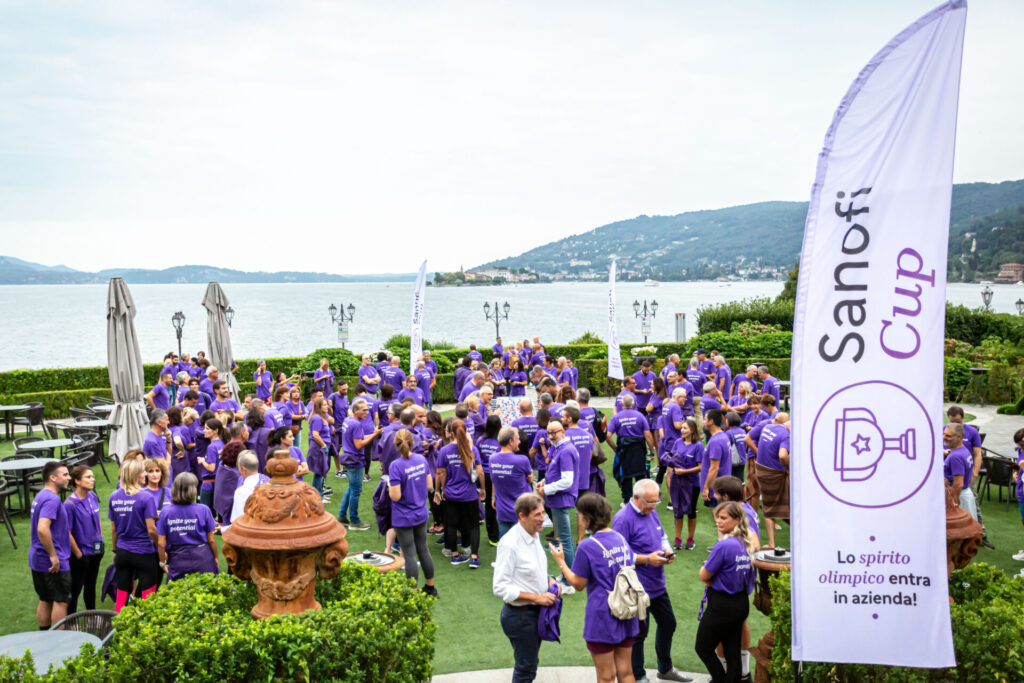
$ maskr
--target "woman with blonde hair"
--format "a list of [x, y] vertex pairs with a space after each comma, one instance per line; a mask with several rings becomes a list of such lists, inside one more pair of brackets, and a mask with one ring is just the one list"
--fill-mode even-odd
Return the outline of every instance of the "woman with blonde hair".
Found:
[[114, 552], [115, 579], [116, 583], [115, 612], [119, 612], [127, 602], [133, 579], [135, 580], [135, 597], [144, 599], [155, 592], [159, 576], [159, 567], [155, 544], [157, 537], [155, 521], [156, 517], [156, 502], [152, 496], [142, 490], [145, 473], [144, 463], [137, 459], [126, 459], [121, 467], [119, 479], [120, 487], [112, 493], [109, 499], [108, 518], [111, 522], [111, 535]]
[[[437, 456], [437, 485], [434, 496], [436, 504], [444, 500], [445, 538], [445, 552], [451, 556], [452, 565], [457, 565], [469, 561], [471, 568], [478, 568], [480, 564], [478, 553], [479, 539], [480, 501], [485, 499], [485, 479], [479, 450], [471, 443], [463, 420], [454, 419], [450, 424], [449, 431], [450, 443], [442, 447]], [[455, 541], [461, 533], [463, 543], [469, 543], [470, 557], [462, 555]]]
[[[715, 522], [721, 539], [714, 546], [699, 573], [699, 578], [707, 584], [696, 636], [695, 651], [707, 668], [713, 683], [740, 681], [742, 668], [740, 647], [743, 625], [749, 613], [749, 595], [753, 590], [755, 573], [752, 564], [752, 548], [747, 517], [739, 502], [727, 501], [714, 508]], [[721, 643], [726, 664], [724, 668], [714, 650]]]
[[153, 497], [156, 504], [157, 518], [164, 505], [170, 502], [171, 488], [169, 484], [169, 468], [166, 460], [161, 458], [148, 458], [144, 461], [145, 479], [143, 490]]

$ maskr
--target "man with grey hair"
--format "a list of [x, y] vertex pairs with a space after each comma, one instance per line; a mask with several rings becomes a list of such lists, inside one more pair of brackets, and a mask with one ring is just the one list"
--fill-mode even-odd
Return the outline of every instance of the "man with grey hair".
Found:
[[632, 668], [635, 679], [638, 683], [647, 681], [644, 659], [644, 642], [648, 634], [651, 616], [657, 622], [655, 649], [657, 660], [658, 679], [685, 683], [691, 680], [673, 667], [671, 657], [671, 641], [676, 628], [676, 619], [667, 590], [663, 565], [672, 563], [676, 558], [655, 509], [660, 501], [660, 486], [652, 479], [641, 479], [635, 483], [630, 502], [617, 512], [611, 525], [612, 529], [620, 533], [635, 554], [636, 573], [650, 600], [647, 619], [640, 622], [640, 631], [634, 642], [632, 653]]
[[976, 521], [978, 517], [976, 499], [970, 486], [973, 473], [973, 460], [971, 452], [964, 444], [964, 425], [958, 422], [948, 422], [943, 429], [943, 445], [949, 452], [944, 461], [943, 472], [945, 480], [953, 486], [955, 493], [959, 495], [960, 506], [970, 514]]
[[150, 429], [145, 438], [142, 449], [146, 456], [164, 460], [170, 464], [172, 445], [172, 437], [169, 427], [169, 420], [165, 411], [160, 409], [152, 410], [150, 418]]
[[472, 394], [479, 391], [486, 379], [485, 373], [479, 371], [475, 371], [468, 382], [463, 387], [457, 401], [464, 401]]
[[626, 396], [633, 398], [632, 405], [636, 407], [637, 401], [634, 391], [636, 387], [636, 380], [631, 376], [627, 375], [621, 384], [622, 389], [616, 397], [614, 407], [614, 412], [617, 413], [623, 410], [623, 400]]
[[740, 383], [747, 382], [750, 386], [750, 394], [758, 393], [759, 385], [757, 380], [758, 374], [758, 369], [756, 365], [748, 365], [742, 377], [736, 377], [732, 384], [730, 394], [730, 398], [734, 396], [738, 393], [738, 387]]
[[725, 362], [723, 355], [716, 355], [713, 360], [714, 365], [716, 369], [715, 385], [723, 398], [723, 400], [731, 394], [732, 376], [731, 369]]
[[400, 367], [401, 358], [398, 356], [392, 356], [388, 365], [382, 373], [383, 381], [392, 386], [396, 396], [400, 393], [404, 386], [407, 377]]
[[510, 427], [502, 427], [497, 436], [500, 451], [491, 457], [489, 462], [493, 494], [491, 503], [496, 513], [499, 540], [517, 523], [514, 509], [516, 500], [521, 494], [532, 492], [533, 470], [528, 458], [519, 453], [519, 434], [517, 429]]
[[381, 434], [382, 430], [379, 426], [368, 434], [364, 423], [369, 411], [367, 401], [362, 398], [356, 398], [351, 405], [352, 415], [342, 423], [341, 454], [341, 462], [346, 467], [348, 484], [339, 511], [339, 521], [347, 525], [350, 530], [363, 531], [370, 529], [369, 525], [360, 521], [358, 510], [359, 499], [362, 489], [365, 462], [362, 450]]
[[246, 450], [238, 455], [237, 466], [240, 474], [241, 482], [233, 495], [233, 501], [229, 523], [231, 523], [244, 514], [245, 503], [258, 486], [269, 481], [269, 477], [258, 471], [258, 458], [255, 452]]
[[489, 408], [491, 402], [493, 398], [494, 391], [491, 385], [488, 383], [479, 388], [479, 398], [480, 404], [478, 410], [478, 412], [485, 422], [490, 413]]
[[572, 371], [569, 367], [568, 361], [566, 357], [562, 356], [557, 359], [557, 382], [560, 387], [567, 386], [572, 387], [574, 378]]
[[679, 372], [679, 368], [680, 358], [678, 354], [671, 354], [666, 358], [666, 362], [660, 373], [661, 379], [667, 383], [667, 377], [670, 372]]

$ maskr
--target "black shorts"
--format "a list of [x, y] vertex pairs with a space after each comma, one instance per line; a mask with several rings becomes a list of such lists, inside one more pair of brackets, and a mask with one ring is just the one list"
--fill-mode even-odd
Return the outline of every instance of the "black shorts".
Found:
[[32, 570], [34, 588], [41, 602], [55, 603], [68, 603], [71, 599], [71, 589], [72, 583], [70, 571], [62, 571], [54, 573], [49, 572]]

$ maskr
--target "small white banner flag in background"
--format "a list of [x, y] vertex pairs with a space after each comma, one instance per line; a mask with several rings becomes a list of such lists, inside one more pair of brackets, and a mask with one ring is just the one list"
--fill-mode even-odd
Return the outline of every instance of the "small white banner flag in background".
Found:
[[624, 376], [617, 333], [615, 285], [616, 275], [616, 262], [612, 259], [609, 272], [608, 293], [608, 377], [622, 380]]
[[899, 34], [866, 65], [843, 98], [825, 138], [807, 216], [797, 292], [792, 361], [793, 400], [791, 474], [793, 550], [793, 660], [931, 667], [955, 666], [947, 585], [942, 443], [943, 351], [947, 251], [953, 162], [966, 2], [955, 0], [934, 9]]
[[422, 345], [422, 325], [423, 319], [427, 261], [424, 260], [419, 270], [415, 285], [412, 313], [412, 319], [410, 341], [410, 363], [409, 374], [416, 372], [416, 364], [423, 352]]

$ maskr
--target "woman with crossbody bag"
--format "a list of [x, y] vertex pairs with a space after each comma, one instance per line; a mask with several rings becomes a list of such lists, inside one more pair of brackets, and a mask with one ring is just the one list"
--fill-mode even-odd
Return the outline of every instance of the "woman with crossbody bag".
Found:
[[[581, 522], [592, 535], [580, 542], [571, 568], [567, 566], [561, 547], [550, 546], [552, 555], [566, 580], [578, 591], [587, 590], [583, 636], [595, 665], [598, 682], [603, 683], [634, 683], [631, 661], [633, 642], [639, 631], [638, 611], [645, 611], [644, 600], [650, 601], [636, 579], [635, 586], [643, 596], [634, 592], [630, 598], [623, 594], [630, 591], [622, 586], [635, 563], [635, 556], [624, 537], [610, 528], [612, 510], [606, 499], [590, 492], [580, 497], [576, 507]], [[634, 602], [631, 609], [622, 603]], [[633, 614], [622, 619], [619, 615]]]

